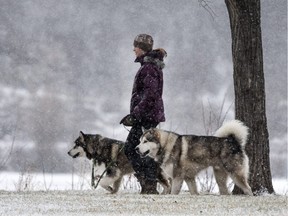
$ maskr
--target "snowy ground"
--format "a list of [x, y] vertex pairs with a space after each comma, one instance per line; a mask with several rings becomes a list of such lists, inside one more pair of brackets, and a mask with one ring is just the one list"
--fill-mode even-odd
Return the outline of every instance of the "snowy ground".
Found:
[[[0, 173], [0, 215], [86, 215], [288, 215], [288, 187], [287, 180], [277, 180], [273, 181], [274, 189], [278, 195], [266, 195], [254, 197], [244, 196], [222, 196], [216, 195], [217, 187], [209, 194], [194, 196], [189, 195], [184, 185], [180, 195], [140, 195], [138, 192], [139, 186], [137, 182], [134, 178], [125, 178], [124, 182], [118, 194], [112, 195], [100, 188], [93, 190], [90, 187], [90, 175], [83, 176], [61, 175], [26, 174], [20, 175], [16, 173]], [[202, 183], [198, 182], [198, 185]]]
[[60, 215], [64, 216], [83, 215], [284, 215], [288, 215], [287, 202], [287, 196], [264, 196], [258, 197], [236, 196], [222, 196], [208, 195], [192, 196], [185, 192], [178, 195], [140, 195], [136, 193], [130, 193], [126, 191], [122, 191], [116, 195], [84, 190], [85, 191], [43, 191], [21, 192], [0, 192], [0, 215]]

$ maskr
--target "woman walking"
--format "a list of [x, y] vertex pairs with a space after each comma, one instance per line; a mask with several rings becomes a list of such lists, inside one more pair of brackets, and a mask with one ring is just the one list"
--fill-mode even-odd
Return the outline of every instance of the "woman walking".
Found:
[[126, 126], [132, 126], [127, 138], [125, 146], [125, 153], [134, 168], [136, 177], [140, 183], [141, 187], [141, 194], [158, 194], [157, 187], [157, 181], [156, 176], [159, 169], [158, 164], [152, 159], [148, 157], [142, 158], [136, 153], [135, 148], [140, 142], [140, 138], [143, 134], [142, 127], [146, 129], [154, 128], [161, 122], [165, 122], [164, 107], [162, 96], [163, 92], [163, 74], [162, 70], [165, 65], [162, 59], [168, 55], [165, 50], [161, 48], [153, 50], [153, 39], [150, 35], [144, 34], [136, 35], [134, 42], [134, 47], [133, 51], [135, 52], [136, 58], [135, 62], [139, 62], [141, 66], [136, 74], [134, 81], [130, 106], [130, 114], [126, 116], [121, 120], [120, 124], [124, 124]]

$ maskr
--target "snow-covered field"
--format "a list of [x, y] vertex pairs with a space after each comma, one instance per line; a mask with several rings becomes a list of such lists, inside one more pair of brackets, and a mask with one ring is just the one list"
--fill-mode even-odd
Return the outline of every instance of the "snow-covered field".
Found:
[[68, 191], [42, 191], [20, 192], [14, 192], [0, 191], [0, 215], [60, 215], [64, 216], [83, 215], [222, 215], [220, 216], [229, 215], [287, 215], [287, 196], [264, 196], [258, 197], [236, 196], [222, 196], [208, 195], [192, 196], [185, 192], [178, 195], [140, 195], [134, 192], [121, 191], [118, 195], [113, 195], [89, 190], [79, 191]]
[[[210, 194], [204, 193], [198, 196], [192, 196], [188, 193], [185, 184], [183, 187], [180, 195], [139, 195], [139, 185], [133, 176], [125, 179], [118, 194], [112, 195], [100, 188], [93, 190], [90, 186], [90, 174], [80, 176], [67, 174], [25, 174], [1, 172], [0, 177], [0, 215], [96, 215], [288, 215], [288, 185], [287, 180], [274, 180], [273, 185], [277, 195], [266, 195], [254, 197], [244, 196], [221, 196], [217, 195], [217, 188], [213, 188]], [[198, 181], [198, 185], [203, 184]]]

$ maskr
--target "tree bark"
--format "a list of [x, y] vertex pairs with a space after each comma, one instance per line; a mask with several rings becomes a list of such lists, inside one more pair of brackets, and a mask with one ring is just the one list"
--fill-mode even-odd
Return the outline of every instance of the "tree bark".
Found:
[[[245, 123], [250, 129], [250, 134], [246, 149], [249, 158], [250, 174], [250, 178], [249, 183], [254, 194], [260, 194], [264, 192], [274, 193], [270, 168], [269, 151], [269, 136], [268, 132], [265, 105], [265, 84], [263, 66], [263, 57], [262, 48], [261, 27], [260, 0], [225, 0], [229, 15], [232, 40], [233, 73], [235, 97], [235, 117]], [[242, 194], [242, 192], [238, 187], [234, 187], [233, 194]]]

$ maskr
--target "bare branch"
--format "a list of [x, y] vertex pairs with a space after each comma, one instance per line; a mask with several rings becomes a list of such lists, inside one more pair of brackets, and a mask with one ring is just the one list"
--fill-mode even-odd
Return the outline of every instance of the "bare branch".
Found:
[[12, 154], [15, 142], [16, 136], [17, 124], [16, 124], [14, 132], [11, 146], [8, 153], [6, 157], [2, 159], [2, 161], [0, 163], [0, 169], [3, 169], [4, 168], [6, 164], [9, 160]]
[[202, 117], [204, 125], [204, 128], [206, 135], [212, 135], [215, 129], [219, 128], [223, 123], [232, 107], [233, 103], [233, 101], [230, 105], [225, 112], [224, 107], [226, 103], [226, 95], [227, 97], [226, 93], [225, 95], [220, 106], [220, 107], [219, 111], [215, 110], [219, 108], [215, 107], [216, 104], [211, 104], [211, 103], [208, 98], [207, 101], [207, 105], [204, 104], [203, 99], [202, 102]]
[[217, 15], [214, 11], [209, 5], [208, 2], [210, 1], [204, 0], [198, 0], [200, 6], [202, 7], [209, 13], [213, 20], [214, 20], [215, 17], [217, 17]]

